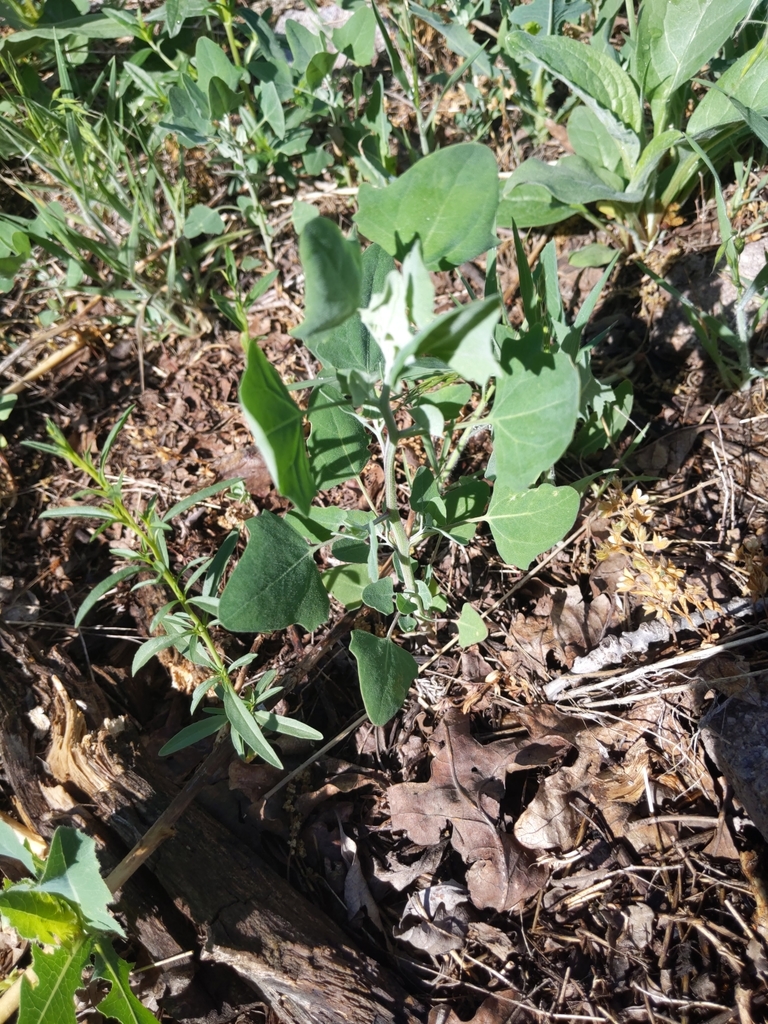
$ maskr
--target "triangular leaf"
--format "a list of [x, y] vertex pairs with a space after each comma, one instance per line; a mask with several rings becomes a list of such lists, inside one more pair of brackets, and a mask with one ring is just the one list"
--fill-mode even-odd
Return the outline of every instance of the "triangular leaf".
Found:
[[488, 629], [486, 623], [478, 612], [468, 603], [464, 603], [459, 617], [457, 621], [459, 646], [466, 647], [480, 643], [488, 637]]
[[573, 525], [579, 508], [579, 495], [573, 488], [565, 486], [557, 488], [547, 483], [519, 494], [497, 482], [485, 519], [489, 525], [499, 553], [506, 563], [524, 569], [540, 554], [559, 542]]
[[389, 639], [377, 637], [365, 631], [353, 630], [351, 636], [350, 650], [357, 662], [361, 692], [368, 716], [374, 725], [385, 725], [402, 706], [411, 684], [418, 674], [418, 665], [412, 656]]
[[328, 618], [329, 601], [307, 542], [284, 520], [265, 510], [259, 517], [248, 520], [246, 524], [249, 534], [248, 544], [221, 596], [219, 608], [220, 621], [225, 628], [235, 632], [268, 632], [297, 623], [312, 631]]
[[400, 177], [381, 190], [364, 183], [359, 190], [359, 211], [355, 218], [361, 233], [402, 261], [416, 236], [420, 237], [424, 262], [431, 269], [449, 269], [477, 256], [498, 244], [493, 228], [498, 200], [498, 170], [491, 150], [475, 142], [450, 146], [421, 159]]

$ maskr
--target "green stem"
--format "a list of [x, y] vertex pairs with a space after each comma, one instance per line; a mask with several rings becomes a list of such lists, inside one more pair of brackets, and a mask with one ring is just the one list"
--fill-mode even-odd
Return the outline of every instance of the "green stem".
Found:
[[634, 0], [626, 0], [625, 6], [630, 40], [635, 40], [637, 29], [637, 23]]
[[480, 425], [485, 415], [486, 410], [495, 390], [495, 384], [491, 383], [487, 387], [473, 413], [458, 427], [464, 432], [446, 461], [438, 478], [438, 486], [442, 488], [447, 483], [461, 456], [472, 434], [471, 428]]
[[385, 504], [388, 515], [389, 539], [401, 569], [406, 596], [416, 604], [419, 617], [424, 617], [424, 611], [420, 595], [418, 593], [410, 556], [410, 542], [400, 515], [397, 501], [396, 484], [396, 444], [389, 435], [385, 441], [383, 454], [385, 486]]

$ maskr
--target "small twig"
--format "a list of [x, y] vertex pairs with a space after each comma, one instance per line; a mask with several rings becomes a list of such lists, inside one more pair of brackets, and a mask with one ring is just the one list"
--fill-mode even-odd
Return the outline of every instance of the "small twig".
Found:
[[3, 389], [2, 394], [4, 395], [21, 393], [27, 385], [38, 379], [67, 360], [81, 349], [87, 346], [88, 342], [87, 336], [83, 334], [61, 349], [44, 359], [17, 381]]
[[104, 880], [112, 893], [116, 893], [135, 872], [159, 847], [163, 842], [174, 834], [174, 825], [214, 775], [226, 766], [233, 753], [229, 740], [229, 730], [226, 725], [219, 732], [213, 749], [206, 759], [201, 763], [187, 784], [171, 802], [163, 813], [133, 848]]
[[0, 362], [0, 375], [4, 373], [20, 358], [47, 341], [66, 334], [70, 331], [102, 301], [102, 297], [98, 296], [87, 303], [80, 312], [73, 316], [63, 324], [59, 324], [35, 334], [21, 343]]

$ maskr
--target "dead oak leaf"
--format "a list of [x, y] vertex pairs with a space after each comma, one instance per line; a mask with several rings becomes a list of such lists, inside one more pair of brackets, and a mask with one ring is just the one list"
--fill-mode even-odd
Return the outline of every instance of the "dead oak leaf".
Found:
[[512, 834], [500, 831], [497, 824], [507, 773], [550, 764], [564, 755], [571, 746], [566, 737], [550, 734], [537, 738], [499, 740], [484, 746], [469, 734], [469, 717], [452, 708], [429, 739], [432, 758], [430, 783], [405, 783], [393, 786], [388, 791], [393, 830], [405, 831], [413, 842], [421, 846], [431, 846], [439, 843], [447, 826], [451, 826], [450, 843], [468, 866], [467, 883], [472, 901], [478, 908], [492, 908], [498, 911], [509, 910], [540, 889], [546, 878], [546, 870], [533, 865], [533, 856], [520, 845]]

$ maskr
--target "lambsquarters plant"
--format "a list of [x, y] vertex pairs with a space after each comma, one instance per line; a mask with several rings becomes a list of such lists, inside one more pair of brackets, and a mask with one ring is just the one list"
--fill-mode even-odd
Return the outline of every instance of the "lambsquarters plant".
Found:
[[[430, 631], [433, 617], [452, 615], [429, 562], [422, 570], [419, 559], [428, 541], [468, 544], [480, 523], [487, 523], [503, 562], [522, 567], [562, 538], [574, 522], [579, 507], [579, 490], [556, 482], [554, 465], [570, 446], [580, 456], [598, 450], [619, 434], [631, 410], [631, 387], [597, 382], [589, 367], [589, 350], [580, 348], [581, 335], [611, 268], [590, 295], [572, 326], [566, 322], [558, 286], [554, 243], [549, 243], [533, 276], [515, 236], [526, 321], [518, 332], [504, 320], [493, 255], [488, 256], [485, 295], [436, 316], [432, 270], [457, 268], [496, 246], [497, 169], [490, 149], [465, 143], [431, 154], [385, 188], [360, 187], [357, 229], [372, 242], [365, 248], [319, 215], [305, 223], [298, 245], [305, 276], [305, 321], [293, 331], [323, 365], [318, 377], [286, 386], [257, 343], [246, 337], [247, 367], [239, 389], [242, 408], [279, 492], [295, 506], [284, 517], [265, 511], [246, 522], [249, 540], [220, 596], [219, 589], [237, 542], [236, 531], [227, 537], [215, 557], [175, 570], [165, 541], [173, 519], [195, 503], [237, 483], [228, 480], [183, 499], [161, 515], [153, 501], [138, 514], [125, 506], [120, 485], [105, 472], [109, 452], [130, 411], [113, 427], [98, 459], [75, 452], [55, 425], [47, 425], [51, 443], [31, 442], [31, 446], [67, 459], [91, 481], [77, 496], [87, 503], [48, 510], [46, 516], [80, 516], [101, 521], [100, 531], [119, 524], [134, 545], [111, 550], [125, 565], [91, 591], [77, 614], [78, 625], [98, 600], [123, 581], [165, 586], [170, 597], [150, 626], [160, 632], [136, 650], [134, 672], [168, 646], [211, 672], [193, 694], [192, 713], [212, 688], [221, 702], [162, 748], [168, 754], [229, 724], [237, 752], [281, 765], [263, 731], [319, 738], [315, 729], [269, 711], [266, 703], [277, 694], [273, 671], [252, 679], [237, 693], [231, 677], [254, 659], [253, 653], [228, 664], [216, 644], [215, 629], [258, 634], [297, 624], [312, 632], [329, 619], [329, 594], [351, 610], [365, 604], [390, 620], [386, 637], [354, 629], [349, 647], [357, 662], [363, 701], [372, 723], [385, 724], [399, 709], [418, 670], [414, 657], [393, 638], [399, 634]], [[490, 427], [494, 451], [483, 471], [460, 474], [461, 455], [473, 430]], [[370, 506], [364, 511], [317, 503], [318, 493], [355, 479]], [[481, 617], [466, 603], [457, 618], [460, 643], [474, 643], [487, 635]], [[377, 505], [363, 487], [362, 474], [372, 457], [382, 461], [384, 496]], [[401, 456], [404, 444], [417, 445], [423, 462], [413, 474]], [[321, 572], [313, 556], [323, 547], [333, 566]], [[305, 413], [290, 392], [310, 391]]]
[[[298, 247], [305, 276], [305, 319], [293, 332], [323, 365], [319, 376], [287, 387], [255, 341], [247, 342], [247, 368], [239, 390], [243, 410], [280, 493], [295, 505], [284, 518], [266, 511], [248, 521], [249, 542], [221, 596], [217, 614], [224, 628], [238, 632], [267, 632], [298, 623], [310, 632], [329, 619], [329, 593], [351, 609], [365, 604], [390, 619], [387, 636], [354, 629], [349, 648], [356, 659], [364, 705], [373, 724], [384, 724], [399, 709], [418, 670], [414, 657], [394, 640], [397, 633], [428, 632], [431, 617], [448, 613], [448, 603], [430, 566], [420, 567], [419, 556], [428, 540], [468, 544], [480, 523], [487, 523], [503, 562], [522, 568], [564, 536], [574, 522], [580, 504], [577, 489], [556, 483], [553, 467], [572, 442], [578, 421], [585, 421], [576, 443], [583, 453], [601, 447], [625, 424], [631, 396], [625, 387], [618, 395], [591, 376], [588, 352], [579, 349], [580, 335], [603, 284], [597, 286], [573, 327], [565, 323], [552, 244], [532, 279], [518, 240], [518, 257], [527, 321], [519, 333], [503, 322], [494, 259], [489, 255], [485, 295], [436, 316], [432, 270], [452, 270], [494, 248], [498, 192], [497, 164], [488, 148], [465, 143], [429, 155], [383, 189], [362, 185], [356, 222], [359, 234], [372, 242], [365, 248], [319, 216], [305, 224]], [[491, 427], [494, 454], [483, 472], [460, 474], [461, 454], [472, 432], [482, 426]], [[354, 479], [371, 506], [365, 511], [317, 504], [317, 493]], [[385, 476], [380, 505], [367, 496], [361, 477], [372, 456], [380, 460]], [[417, 443], [423, 462], [413, 474], [400, 457], [403, 445]], [[485, 627], [466, 605], [459, 620], [464, 637]], [[305, 415], [290, 392], [308, 388], [309, 437], [305, 440]], [[322, 547], [337, 564], [321, 573], [313, 555]]]

